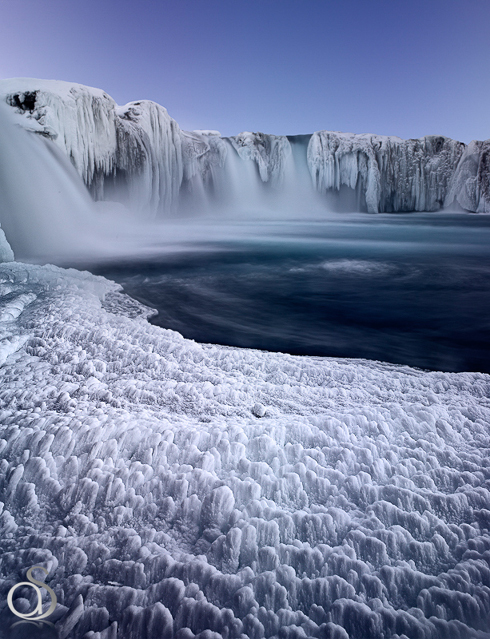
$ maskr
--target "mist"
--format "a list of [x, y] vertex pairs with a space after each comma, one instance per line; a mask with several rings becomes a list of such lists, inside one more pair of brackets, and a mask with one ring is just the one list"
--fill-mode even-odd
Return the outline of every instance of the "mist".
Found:
[[149, 208], [135, 206], [134, 193], [129, 197], [126, 186], [115, 183], [109, 193], [113, 200], [95, 202], [71, 162], [53, 141], [24, 129], [4, 106], [0, 104], [0, 191], [0, 222], [17, 260], [38, 263], [48, 262], [64, 266], [106, 261], [150, 259], [162, 254], [193, 250], [205, 250], [212, 243], [257, 237], [271, 237], [277, 230], [277, 223], [327, 217], [330, 211], [327, 200], [314, 191], [306, 164], [306, 146], [292, 144], [293, 153], [288, 156], [283, 179], [265, 183], [261, 180], [255, 161], [239, 156], [228, 140], [225, 170], [203, 177], [196, 175], [186, 180], [178, 204], [156, 214]]

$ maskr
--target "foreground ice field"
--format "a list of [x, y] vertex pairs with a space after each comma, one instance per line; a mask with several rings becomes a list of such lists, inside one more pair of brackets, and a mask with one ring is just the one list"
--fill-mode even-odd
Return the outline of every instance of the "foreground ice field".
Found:
[[[0, 522], [0, 616], [5, 613], [7, 592], [33, 564], [44, 565], [60, 605], [52, 617], [62, 639], [188, 639], [249, 638], [413, 639], [490, 637], [490, 376], [476, 373], [447, 374], [360, 360], [340, 360], [300, 357], [198, 344], [147, 323], [147, 309], [121, 294], [114, 283], [77, 271], [10, 263], [0, 265], [0, 494], [4, 502]], [[33, 591], [18, 589], [16, 595], [30, 597]], [[17, 609], [28, 609], [29, 603], [18, 599]]]

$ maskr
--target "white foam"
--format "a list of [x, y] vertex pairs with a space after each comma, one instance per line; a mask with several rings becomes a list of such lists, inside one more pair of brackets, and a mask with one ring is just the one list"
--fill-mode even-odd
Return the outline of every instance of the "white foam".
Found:
[[327, 260], [321, 264], [321, 268], [329, 272], [336, 273], [343, 273], [360, 276], [382, 276], [386, 275], [394, 270], [394, 266], [392, 264], [375, 261], [362, 260], [344, 259], [340, 259], [336, 260]]

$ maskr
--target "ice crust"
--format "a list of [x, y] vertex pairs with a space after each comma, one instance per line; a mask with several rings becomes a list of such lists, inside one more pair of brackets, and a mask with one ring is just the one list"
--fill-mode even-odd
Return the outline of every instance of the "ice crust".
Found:
[[[0, 265], [0, 495], [0, 614], [6, 606], [6, 594], [32, 564], [44, 565], [60, 603], [54, 617], [61, 639], [262, 638], [408, 639], [488, 638], [490, 614], [490, 376], [482, 374], [430, 372], [376, 362], [293, 356], [195, 343], [146, 322], [150, 310], [123, 295], [116, 283], [74, 270], [9, 263]], [[32, 597], [27, 588], [17, 596]]]
[[[241, 171], [246, 175], [250, 161], [256, 166], [258, 183], [267, 183], [273, 188], [296, 179], [290, 172], [298, 172], [291, 162], [291, 145], [288, 137], [247, 132], [225, 139], [216, 131], [183, 132], [161, 105], [145, 100], [120, 107], [103, 91], [72, 83], [21, 78], [0, 81], [0, 99], [13, 107], [18, 120], [27, 128], [54, 140], [68, 155], [96, 199], [112, 199], [115, 189], [123, 187], [131, 209], [163, 213], [176, 208], [183, 193], [195, 194], [194, 207], [204, 201], [209, 193], [233, 181], [233, 164], [226, 161], [229, 150], [242, 160]], [[304, 140], [311, 191], [338, 191], [344, 186], [357, 190], [363, 206], [370, 212], [435, 211], [455, 203], [470, 212], [490, 213], [490, 141], [475, 141], [468, 145], [442, 136], [427, 136], [419, 139], [405, 140], [392, 136], [318, 131]], [[240, 199], [243, 195], [239, 189], [235, 196]]]

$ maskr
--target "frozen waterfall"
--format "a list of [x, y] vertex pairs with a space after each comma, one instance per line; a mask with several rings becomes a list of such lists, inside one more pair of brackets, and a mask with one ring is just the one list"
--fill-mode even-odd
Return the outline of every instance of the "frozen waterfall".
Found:
[[[98, 243], [95, 232], [96, 218], [93, 210], [94, 204], [72, 165], [58, 148], [44, 137], [30, 135], [12, 124], [4, 106], [0, 104], [0, 222], [17, 259], [37, 259], [47, 256], [54, 258], [69, 254], [76, 246], [78, 251], [85, 246], [87, 250], [93, 251]], [[6, 248], [3, 260], [12, 259]]]
[[[447, 373], [366, 360], [303, 356], [202, 343], [146, 321], [155, 311], [123, 293], [120, 285], [88, 272], [14, 262], [11, 248], [0, 231], [0, 291], [0, 591], [0, 638], [47, 636], [74, 639], [490, 639], [490, 376], [477, 372]], [[0, 116], [0, 222], [17, 259], [36, 260], [78, 254], [140, 253], [143, 242], [175, 242], [170, 223], [140, 221], [194, 214], [249, 216], [338, 210], [393, 211], [436, 210], [454, 202], [473, 212], [490, 212], [489, 141], [465, 145], [437, 135], [416, 140], [325, 132], [289, 137], [247, 132], [228, 139], [213, 131], [183, 132], [162, 106], [142, 100], [119, 108], [105, 92], [73, 84], [23, 79], [0, 82]], [[348, 272], [339, 287], [353, 309], [352, 292], [370, 279], [399, 281], [388, 259], [359, 259], [345, 253], [317, 261], [313, 253], [300, 265], [317, 269], [321, 286], [339, 270]], [[7, 595], [15, 587], [15, 610], [30, 611], [36, 593], [22, 583], [27, 569], [42, 565], [59, 603], [43, 628], [8, 614]], [[465, 293], [450, 303], [469, 305], [468, 332], [475, 330], [473, 319], [485, 313], [468, 290], [466, 273], [479, 284], [488, 274], [488, 263], [462, 272], [455, 283]], [[485, 234], [463, 225], [449, 234], [448, 246], [476, 235], [486, 251]], [[440, 279], [452, 277], [442, 262], [426, 294], [432, 296]], [[361, 234], [379, 252], [379, 225]], [[414, 230], [433, 248], [435, 236], [422, 224]], [[197, 219], [181, 224], [187, 240], [196, 236]], [[417, 316], [409, 314], [402, 330], [418, 332]], [[372, 295], [368, 304], [381, 316], [384, 310]], [[283, 276], [291, 281], [297, 264], [290, 263]], [[241, 283], [262, 271], [245, 269]], [[296, 244], [305, 237], [287, 230]], [[242, 313], [240, 298], [229, 296]]]
[[428, 136], [412, 141], [395, 137], [322, 131], [303, 136], [279, 136], [247, 132], [225, 139], [215, 131], [183, 132], [164, 108], [151, 101], [132, 102], [120, 108], [104, 91], [72, 83], [25, 79], [0, 80], [0, 101], [8, 104], [20, 124], [50, 140], [67, 155], [96, 200], [117, 200], [139, 216], [149, 217], [227, 211], [235, 215], [279, 211], [283, 214], [303, 215], [305, 211], [352, 211], [383, 212], [436, 211], [454, 204], [471, 212], [490, 213], [490, 141], [464, 144], [442, 136]]

